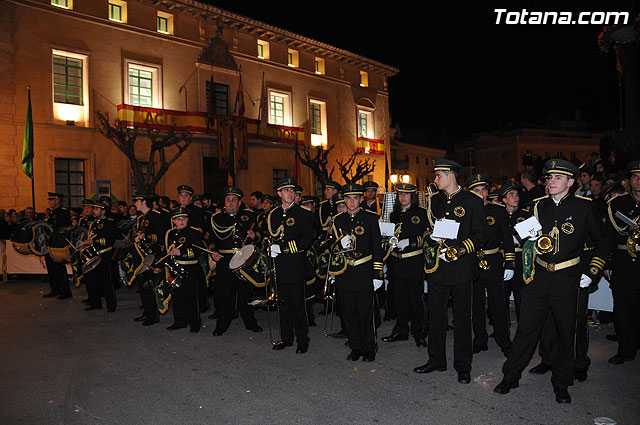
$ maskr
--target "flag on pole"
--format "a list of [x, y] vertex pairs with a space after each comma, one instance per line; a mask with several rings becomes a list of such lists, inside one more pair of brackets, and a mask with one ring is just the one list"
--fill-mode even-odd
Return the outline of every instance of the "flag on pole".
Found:
[[258, 117], [258, 129], [257, 133], [260, 134], [260, 130], [262, 126], [267, 120], [267, 93], [264, 78], [264, 71], [262, 77], [262, 82], [260, 98], [260, 103]]
[[30, 91], [30, 87], [28, 90], [28, 105], [23, 143], [22, 164], [23, 171], [29, 178], [33, 179], [33, 160], [34, 154], [33, 150], [34, 146], [33, 124]]
[[227, 125], [229, 126], [230, 139], [229, 148], [229, 155], [228, 178], [228, 185], [231, 186], [235, 185], [235, 149], [234, 130], [234, 126], [230, 121]]
[[238, 122], [240, 122], [244, 116], [245, 110], [243, 91], [242, 76], [241, 72], [240, 72], [238, 89], [236, 94], [235, 105], [236, 112], [237, 114]]

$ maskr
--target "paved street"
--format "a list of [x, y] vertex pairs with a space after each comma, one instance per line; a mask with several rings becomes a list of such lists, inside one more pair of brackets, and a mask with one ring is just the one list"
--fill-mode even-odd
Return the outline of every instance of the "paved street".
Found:
[[[311, 328], [311, 347], [306, 355], [295, 354], [295, 346], [279, 352], [270, 349], [266, 312], [257, 312], [258, 321], [266, 330], [258, 335], [245, 330], [240, 319], [235, 321], [226, 335], [213, 338], [214, 321], [203, 316], [204, 328], [197, 334], [190, 334], [187, 329], [170, 332], [164, 329], [173, 322], [170, 311], [157, 326], [143, 327], [131, 320], [140, 314], [137, 292], [125, 288], [118, 291], [118, 311], [108, 314], [105, 309], [84, 313], [81, 300], [87, 296], [84, 288], [75, 288], [72, 300], [43, 299], [41, 295], [49, 290], [47, 282], [20, 280], [0, 284], [0, 424], [316, 424], [320, 423], [383, 424], [594, 424], [594, 418], [609, 417], [619, 424], [638, 424], [640, 412], [640, 359], [621, 366], [610, 366], [606, 360], [614, 354], [617, 346], [603, 337], [612, 330], [609, 326], [591, 327], [591, 367], [588, 380], [569, 388], [574, 403], [562, 406], [555, 402], [549, 374], [541, 377], [525, 373], [519, 387], [503, 397], [491, 391], [501, 377], [500, 371], [504, 358], [492, 340], [489, 351], [474, 357], [471, 385], [458, 384], [452, 364], [452, 335], [449, 331], [449, 370], [425, 375], [414, 374], [412, 368], [427, 361], [427, 352], [410, 342], [381, 343], [375, 363], [345, 361], [349, 351], [342, 340], [322, 337], [324, 316], [317, 317], [318, 327]], [[391, 332], [392, 323], [384, 321], [378, 338]], [[536, 354], [530, 366], [539, 362]]]

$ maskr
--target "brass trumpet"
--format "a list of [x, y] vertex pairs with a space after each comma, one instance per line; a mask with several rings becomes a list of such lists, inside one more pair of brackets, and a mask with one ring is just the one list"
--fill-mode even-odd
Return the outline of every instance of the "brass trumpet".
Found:
[[535, 244], [536, 250], [542, 254], [550, 252], [554, 250], [555, 244], [554, 239], [549, 235], [543, 234], [536, 240]]
[[484, 258], [484, 253], [482, 252], [476, 252], [476, 255], [478, 259], [478, 264], [480, 269], [484, 271], [488, 271], [490, 269], [490, 265], [488, 263]]
[[446, 244], [443, 245], [445, 246], [441, 249], [441, 253], [444, 253], [447, 260], [447, 261], [452, 262], [457, 261], [461, 256], [466, 254], [467, 253], [465, 248], [463, 247], [458, 248], [446, 246]]

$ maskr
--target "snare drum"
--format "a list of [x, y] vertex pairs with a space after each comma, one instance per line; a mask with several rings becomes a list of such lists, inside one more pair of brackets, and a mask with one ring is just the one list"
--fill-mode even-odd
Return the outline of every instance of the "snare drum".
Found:
[[102, 260], [100, 255], [95, 247], [90, 245], [83, 249], [80, 253], [80, 261], [82, 265], [82, 274], [87, 274], [98, 266]]
[[264, 287], [268, 280], [268, 259], [267, 254], [254, 245], [248, 244], [235, 253], [231, 259], [228, 267], [241, 279], [249, 282], [258, 287]]
[[183, 280], [187, 274], [186, 270], [179, 264], [178, 264], [174, 258], [169, 258], [164, 261], [165, 267], [167, 271], [167, 275], [166, 280], [169, 287], [171, 291], [172, 291], [181, 286]]

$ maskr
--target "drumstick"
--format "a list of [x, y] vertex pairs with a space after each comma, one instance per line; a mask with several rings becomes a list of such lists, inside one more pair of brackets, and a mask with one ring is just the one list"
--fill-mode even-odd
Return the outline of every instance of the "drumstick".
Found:
[[[242, 247], [244, 247], [247, 242], [249, 238], [248, 234], [242, 244]], [[254, 229], [255, 222], [253, 223], [252, 224], [250, 228], [247, 232], [252, 231], [253, 227]]]
[[[171, 255], [172, 254], [168, 254], [166, 255], [154, 263], [154, 266], [159, 264], [160, 263], [165, 259]], [[181, 244], [177, 246], [174, 248], [179, 248], [184, 244]]]
[[215, 254], [216, 252], [209, 250], [205, 248], [201, 247], [197, 245], [193, 245], [194, 247], [211, 254]]

